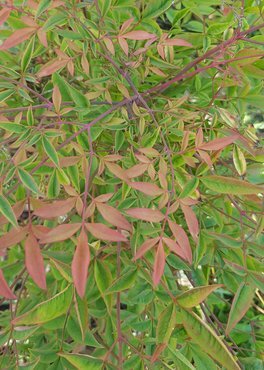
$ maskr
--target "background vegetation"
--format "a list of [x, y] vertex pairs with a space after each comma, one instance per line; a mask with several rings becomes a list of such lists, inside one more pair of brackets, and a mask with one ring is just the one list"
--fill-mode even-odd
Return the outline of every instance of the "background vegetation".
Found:
[[263, 201], [263, 154], [261, 142], [261, 127], [263, 108], [263, 51], [264, 39], [263, 0], [181, 0], [101, 0], [89, 1], [67, 0], [10, 0], [1, 2], [0, 19], [0, 135], [1, 139], [0, 190], [0, 286], [1, 304], [0, 325], [0, 369], [181, 369], [215, 370], [220, 369], [262, 369], [263, 351]]

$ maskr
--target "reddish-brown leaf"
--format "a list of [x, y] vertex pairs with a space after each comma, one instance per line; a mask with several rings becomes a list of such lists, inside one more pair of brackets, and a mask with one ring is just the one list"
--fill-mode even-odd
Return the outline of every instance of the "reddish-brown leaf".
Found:
[[160, 188], [155, 184], [150, 183], [146, 182], [128, 182], [128, 185], [134, 189], [135, 189], [142, 192], [143, 193], [150, 196], [155, 196], [155, 197], [164, 193], [164, 190]]
[[174, 222], [169, 220], [168, 223], [173, 235], [180, 246], [185, 255], [185, 259], [190, 263], [192, 263], [192, 251], [187, 234], [186, 233], [182, 227], [178, 225]]
[[65, 224], [59, 225], [54, 228], [50, 231], [44, 236], [40, 239], [40, 243], [43, 244], [56, 242], [65, 240], [71, 237], [78, 231], [82, 224], [78, 223], [73, 223], [75, 224]]
[[0, 50], [6, 50], [15, 46], [21, 43], [29, 38], [36, 30], [36, 29], [31, 27], [27, 27], [25, 28], [16, 30], [11, 36], [6, 39], [0, 47]]
[[195, 140], [195, 146], [198, 147], [201, 145], [202, 145], [204, 139], [203, 138], [203, 131], [201, 127], [200, 127], [197, 132]]
[[16, 228], [11, 229], [11, 230], [2, 236], [0, 238], [0, 254], [4, 254], [2, 253], [8, 248], [21, 242], [25, 237], [27, 233], [27, 227], [23, 227], [25, 228], [14, 229]]
[[164, 271], [165, 263], [165, 254], [163, 246], [161, 239], [157, 248], [154, 265], [153, 270], [153, 274], [152, 279], [153, 277], [153, 282], [154, 286], [157, 286], [159, 283]]
[[130, 224], [122, 214], [116, 209], [115, 208], [103, 203], [98, 203], [97, 201], [96, 205], [98, 210], [106, 221], [113, 225], [118, 227], [118, 228], [130, 231], [132, 231], [132, 227]]
[[[66, 156], [68, 157], [63, 157], [59, 158], [59, 167], [61, 168], [68, 167], [72, 166], [76, 164], [80, 161], [81, 157], [79, 156]], [[53, 162], [50, 161], [45, 164], [49, 167], [51, 167], [55, 168], [56, 166]]]
[[179, 244], [178, 244], [173, 240], [169, 238], [165, 237], [161, 238], [171, 251], [172, 252], [181, 257], [182, 259], [187, 260], [187, 258], [185, 252], [181, 247]]
[[156, 37], [156, 35], [154, 34], [149, 33], [145, 31], [135, 30], [137, 31], [132, 31], [122, 35], [122, 37], [126, 39], [137, 40], [146, 40], [151, 39]]
[[40, 239], [44, 237], [47, 233], [51, 231], [51, 229], [43, 225], [32, 225], [32, 229], [33, 233], [37, 239]]
[[114, 175], [122, 180], [127, 181], [128, 181], [128, 177], [126, 175], [124, 170], [118, 165], [114, 163], [105, 162], [106, 165], [109, 171]]
[[45, 219], [49, 219], [56, 218], [60, 216], [65, 215], [73, 208], [76, 202], [76, 198], [70, 198], [66, 200], [55, 201], [51, 203], [45, 205], [35, 210], [34, 213], [37, 216]]
[[142, 257], [146, 252], [152, 248], [159, 242], [160, 238], [158, 237], [155, 238], [146, 240], [140, 247], [137, 251], [134, 257], [134, 260], [136, 260]]
[[126, 55], [127, 56], [128, 56], [129, 50], [127, 41], [122, 37], [118, 37], [118, 42], [120, 46]]
[[32, 278], [35, 283], [42, 289], [46, 290], [46, 280], [44, 262], [39, 245], [37, 241], [37, 240], [33, 234], [29, 234], [26, 240], [25, 245], [25, 265], [29, 274]]
[[109, 200], [110, 200], [114, 193], [108, 193], [100, 195], [95, 198], [94, 199], [95, 202], [102, 202], [100, 203], [107, 202]]
[[37, 34], [38, 37], [40, 42], [43, 46], [47, 48], [48, 46], [47, 38], [46, 33], [46, 32], [41, 29], [38, 29]]
[[78, 295], [82, 298], [84, 297], [88, 273], [88, 268], [90, 261], [90, 253], [87, 236], [84, 230], [82, 230], [78, 239], [77, 245], [72, 262], [72, 273], [73, 281], [77, 291]]
[[37, 75], [38, 75], [39, 78], [51, 75], [52, 74], [61, 68], [65, 67], [67, 64], [69, 60], [68, 59], [64, 59], [60, 60], [61, 59], [55, 59], [42, 66]]
[[199, 224], [196, 216], [193, 210], [188, 206], [181, 204], [181, 207], [185, 217], [190, 233], [195, 241], [197, 242], [198, 240], [199, 228]]
[[62, 98], [58, 85], [55, 85], [53, 89], [52, 98], [52, 99], [55, 109], [56, 112], [59, 112], [60, 110], [62, 99]]
[[165, 217], [163, 213], [162, 213], [158, 210], [154, 210], [147, 208], [133, 208], [126, 210], [126, 213], [131, 216], [137, 219], [150, 222], [157, 222], [155, 223], [161, 222], [164, 218]]
[[198, 153], [204, 162], [210, 167], [212, 166], [212, 161], [209, 155], [205, 151], [201, 150], [198, 149]]
[[15, 299], [17, 298], [13, 293], [9, 287], [4, 277], [2, 270], [0, 268], [0, 295], [7, 299]]
[[7, 8], [3, 8], [0, 12], [0, 25], [4, 23], [8, 18], [11, 12], [11, 9]]
[[150, 164], [146, 164], [142, 163], [140, 164], [134, 165], [134, 166], [126, 170], [125, 171], [125, 175], [129, 178], [134, 178], [142, 175], [147, 169], [149, 165]]
[[115, 50], [114, 45], [111, 39], [107, 37], [104, 37], [103, 40], [105, 44], [107, 49], [109, 50], [112, 55], [115, 55]]
[[167, 46], [177, 46], [192, 47], [192, 44], [188, 42], [187, 41], [182, 39], [175, 38], [173, 39], [167, 39], [163, 41], [163, 45], [164, 44]]
[[86, 223], [85, 225], [88, 231], [96, 238], [100, 239], [100, 240], [116, 242], [121, 241], [127, 241], [126, 237], [119, 232], [110, 228], [105, 225], [101, 223]]
[[237, 135], [233, 135], [231, 136], [230, 136], [222, 138], [218, 138], [211, 141], [207, 143], [203, 143], [203, 144], [199, 146], [199, 149], [206, 150], [218, 150], [222, 149], [227, 146], [235, 142], [236, 138], [237, 140], [239, 136]]
[[131, 19], [126, 20], [122, 25], [120, 29], [121, 34], [122, 33], [126, 31], [130, 26], [133, 22], [134, 20], [134, 18], [129, 18]]

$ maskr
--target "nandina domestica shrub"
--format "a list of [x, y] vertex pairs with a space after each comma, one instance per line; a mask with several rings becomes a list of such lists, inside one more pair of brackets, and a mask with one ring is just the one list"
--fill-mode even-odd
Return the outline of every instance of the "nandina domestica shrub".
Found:
[[0, 178], [0, 300], [0, 369], [80, 369], [131, 370], [150, 369], [209, 370], [261, 369], [263, 356], [262, 323], [263, 259], [263, 154], [260, 141], [263, 102], [264, 48], [263, 0], [181, 0], [83, 0], [2, 0], [0, 12], [0, 123], [1, 151]]

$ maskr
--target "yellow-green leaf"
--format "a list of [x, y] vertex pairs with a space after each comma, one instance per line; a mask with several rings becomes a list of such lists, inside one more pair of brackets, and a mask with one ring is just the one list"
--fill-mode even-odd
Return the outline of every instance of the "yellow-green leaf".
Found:
[[40, 325], [48, 322], [66, 313], [69, 307], [72, 300], [73, 292], [72, 286], [70, 285], [61, 292], [57, 294], [53, 297], [46, 301], [42, 302], [29, 311], [20, 316], [17, 317], [12, 321], [14, 326], [27, 325]]
[[171, 303], [163, 310], [158, 319], [157, 329], [156, 332], [156, 336], [157, 344], [159, 344], [168, 343], [175, 325], [176, 320], [176, 316], [175, 307], [174, 303]]
[[58, 355], [64, 358], [72, 365], [77, 369], [80, 370], [98, 370], [102, 369], [102, 364], [103, 366], [102, 360], [99, 359], [88, 355], [73, 354], [69, 354], [59, 353]]
[[41, 193], [35, 181], [31, 175], [23, 169], [22, 168], [18, 168], [18, 174], [20, 179], [25, 186], [27, 188], [33, 192], [34, 193], [40, 194]]
[[239, 287], [234, 297], [229, 315], [226, 330], [226, 332], [227, 336], [230, 332], [243, 317], [251, 306], [253, 298], [255, 293], [255, 289], [250, 285], [243, 282], [242, 283]]
[[238, 146], [234, 146], [233, 153], [233, 161], [236, 169], [239, 175], [241, 175], [245, 174], [246, 170], [246, 161], [243, 153]]
[[199, 316], [192, 312], [185, 310], [181, 310], [181, 316], [183, 325], [187, 333], [192, 339], [196, 343], [200, 346], [202, 350], [209, 354], [209, 355], [228, 370], [241, 370], [237, 363], [235, 359], [232, 355], [228, 350], [221, 340], [213, 331]]
[[248, 182], [228, 177], [212, 175], [213, 176], [205, 176], [200, 178], [203, 184], [211, 190], [218, 193], [229, 194], [239, 195], [254, 194], [263, 193], [264, 189], [262, 186], [255, 185]]
[[43, 135], [42, 142], [43, 146], [45, 151], [48, 156], [57, 167], [59, 167], [59, 159], [56, 151], [54, 147], [48, 139], [44, 136]]
[[215, 290], [223, 286], [220, 284], [216, 284], [214, 285], [198, 287], [197, 287], [183, 293], [175, 297], [178, 304], [183, 307], [185, 308], [189, 308], [194, 307], [198, 305], [207, 298], [207, 296]]

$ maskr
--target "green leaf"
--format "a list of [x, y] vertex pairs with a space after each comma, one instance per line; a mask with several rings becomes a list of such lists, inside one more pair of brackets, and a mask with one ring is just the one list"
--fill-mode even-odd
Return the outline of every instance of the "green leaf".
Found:
[[31, 175], [23, 169], [22, 168], [18, 168], [18, 174], [20, 179], [25, 186], [27, 188], [33, 192], [34, 193], [41, 194], [41, 193], [35, 181]]
[[41, 0], [39, 3], [38, 8], [36, 12], [36, 13], [35, 17], [37, 18], [48, 8], [51, 3], [51, 0]]
[[197, 343], [200, 347], [220, 364], [228, 370], [241, 370], [237, 363], [235, 359], [232, 355], [228, 350], [221, 340], [213, 331], [199, 316], [192, 312], [184, 310], [181, 311], [181, 316], [183, 324], [188, 336], [190, 336], [195, 343]]
[[189, 181], [187, 182], [179, 196], [179, 198], [183, 198], [187, 197], [193, 193], [195, 191], [199, 184], [199, 179], [195, 177], [194, 177]]
[[27, 127], [23, 126], [24, 125], [14, 123], [6, 122], [0, 122], [0, 128], [4, 129], [4, 130], [19, 134], [24, 133], [27, 129]]
[[109, 287], [105, 293], [108, 294], [116, 292], [119, 292], [127, 289], [133, 285], [136, 279], [137, 275], [137, 270], [133, 268], [133, 269], [125, 273], [113, 282], [113, 284]]
[[59, 160], [58, 155], [54, 147], [51, 143], [47, 137], [43, 136], [42, 139], [42, 143], [45, 151], [48, 156], [57, 167], [59, 167]]
[[0, 195], [0, 211], [9, 222], [15, 227], [17, 227], [18, 226], [16, 217], [7, 199], [2, 195]]
[[100, 9], [101, 15], [103, 17], [107, 14], [111, 6], [111, 0], [98, 0], [98, 4]]
[[89, 103], [84, 94], [83, 94], [78, 90], [72, 86], [62, 78], [59, 74], [55, 74], [57, 75], [53, 78], [54, 84], [57, 84], [61, 93], [63, 98], [64, 98], [65, 95], [72, 99], [76, 105], [76, 106], [81, 107], [88, 107]]
[[143, 13], [143, 18], [150, 18], [152, 19], [159, 16], [172, 6], [172, 2], [171, 2], [167, 0], [148, 0], [150, 1], [146, 2], [147, 5]]
[[34, 49], [35, 41], [35, 37], [33, 36], [30, 40], [23, 54], [21, 61], [21, 69], [24, 73], [26, 71], [29, 65], [30, 64]]
[[14, 326], [27, 325], [40, 325], [48, 322], [66, 313], [71, 303], [73, 294], [73, 290], [71, 285], [64, 289], [64, 290], [48, 300], [41, 303], [35, 306], [34, 308], [20, 316], [16, 317], [13, 321]]
[[59, 195], [60, 191], [60, 186], [58, 178], [56, 169], [55, 168], [49, 180], [47, 192], [48, 198], [55, 198]]
[[255, 294], [255, 289], [249, 284], [244, 283], [246, 282], [242, 282], [237, 291], [234, 297], [229, 315], [226, 329], [226, 333], [228, 336], [230, 332], [243, 317], [246, 313], [252, 304], [253, 298]]
[[216, 284], [214, 285], [199, 287], [194, 288], [175, 297], [178, 304], [183, 307], [186, 308], [190, 308], [194, 307], [198, 305], [206, 299], [208, 295], [218, 288], [224, 286], [220, 284]]
[[158, 319], [158, 322], [156, 332], [156, 338], [157, 344], [159, 344], [168, 343], [175, 325], [176, 321], [176, 317], [175, 304], [171, 303], [163, 310]]
[[71, 364], [79, 370], [101, 370], [102, 368], [103, 363], [100, 359], [87, 355], [71, 354], [59, 353], [58, 355], [64, 358]]
[[190, 363], [186, 357], [177, 349], [174, 348], [170, 345], [168, 345], [168, 349], [174, 357], [175, 357], [188, 368], [192, 370], [195, 370], [194, 366]]
[[209, 189], [218, 193], [229, 194], [239, 195], [254, 194], [263, 193], [264, 189], [262, 186], [255, 185], [248, 182], [228, 177], [212, 175], [213, 176], [208, 176], [200, 177], [200, 179], [205, 186], [209, 188]]
[[67, 19], [67, 15], [60, 12], [56, 12], [54, 15], [50, 16], [44, 24], [42, 28], [42, 30], [46, 32], [51, 30], [56, 26], [62, 26], [65, 22], [66, 24]]

